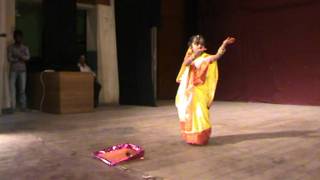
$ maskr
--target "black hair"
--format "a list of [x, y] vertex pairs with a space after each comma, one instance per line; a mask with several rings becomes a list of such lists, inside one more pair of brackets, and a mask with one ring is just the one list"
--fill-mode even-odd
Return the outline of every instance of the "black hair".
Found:
[[197, 44], [200, 44], [204, 46], [205, 46], [205, 40], [203, 36], [198, 34], [199, 35], [194, 35], [190, 37], [188, 44], [188, 45], [190, 48], [193, 43]]
[[13, 35], [15, 36], [13, 37], [21, 36], [19, 37], [23, 37], [23, 32], [22, 31], [17, 29], [18, 30], [15, 30]]

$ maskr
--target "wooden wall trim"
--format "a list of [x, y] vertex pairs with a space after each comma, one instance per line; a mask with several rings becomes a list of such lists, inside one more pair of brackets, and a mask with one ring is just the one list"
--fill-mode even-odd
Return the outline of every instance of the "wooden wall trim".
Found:
[[77, 0], [78, 3], [89, 4], [97, 4], [110, 5], [111, 4], [110, 0]]
[[96, 0], [96, 4], [110, 5], [110, 3], [111, 5], [110, 0]]

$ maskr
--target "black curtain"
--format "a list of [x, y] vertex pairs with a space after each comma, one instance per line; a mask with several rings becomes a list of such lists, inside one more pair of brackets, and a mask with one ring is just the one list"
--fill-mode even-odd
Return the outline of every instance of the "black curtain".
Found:
[[43, 51], [44, 65], [46, 69], [63, 70], [78, 70], [77, 65], [77, 53], [76, 30], [76, 0], [44, 0], [43, 3], [44, 23], [43, 38]]
[[120, 91], [120, 104], [148, 105], [153, 107], [155, 104], [155, 98], [154, 89], [152, 81], [152, 75], [151, 42], [151, 27], [159, 25], [160, 19], [160, 0], [137, 0], [133, 1], [129, 0], [115, 0], [115, 6], [117, 43]]
[[200, 31], [199, 33], [198, 24], [199, 15], [198, 4], [198, 0], [186, 0], [185, 6], [186, 9], [185, 13], [186, 12], [185, 16], [187, 20], [186, 23], [187, 29], [186, 27], [187, 37], [186, 39], [188, 40], [188, 38], [196, 34], [202, 33]]

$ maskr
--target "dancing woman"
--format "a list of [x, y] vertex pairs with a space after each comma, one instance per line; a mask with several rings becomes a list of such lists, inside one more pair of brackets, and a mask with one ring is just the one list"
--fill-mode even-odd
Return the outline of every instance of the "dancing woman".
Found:
[[218, 71], [217, 60], [221, 58], [226, 51], [226, 48], [231, 44], [235, 42], [235, 38], [231, 37], [226, 38], [218, 49], [217, 53], [212, 55], [204, 52], [206, 51], [205, 44], [205, 39], [200, 35], [195, 35], [190, 38], [188, 45], [189, 46], [182, 65], [176, 80], [179, 85], [176, 97], [176, 105], [179, 117], [182, 138], [189, 144], [202, 145], [207, 144], [211, 133], [211, 125], [209, 115], [209, 109], [212, 103], [214, 96], [218, 79]]

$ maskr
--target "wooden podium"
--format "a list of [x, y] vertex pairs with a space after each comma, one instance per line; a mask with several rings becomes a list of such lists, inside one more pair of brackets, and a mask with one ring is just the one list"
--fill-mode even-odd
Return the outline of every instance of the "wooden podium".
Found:
[[29, 107], [34, 109], [38, 109], [45, 112], [54, 113], [70, 113], [89, 112], [93, 111], [94, 103], [93, 98], [94, 92], [93, 86], [94, 82], [94, 78], [91, 73], [79, 72], [43, 72], [41, 73], [34, 73], [29, 75], [28, 82], [28, 97]]

